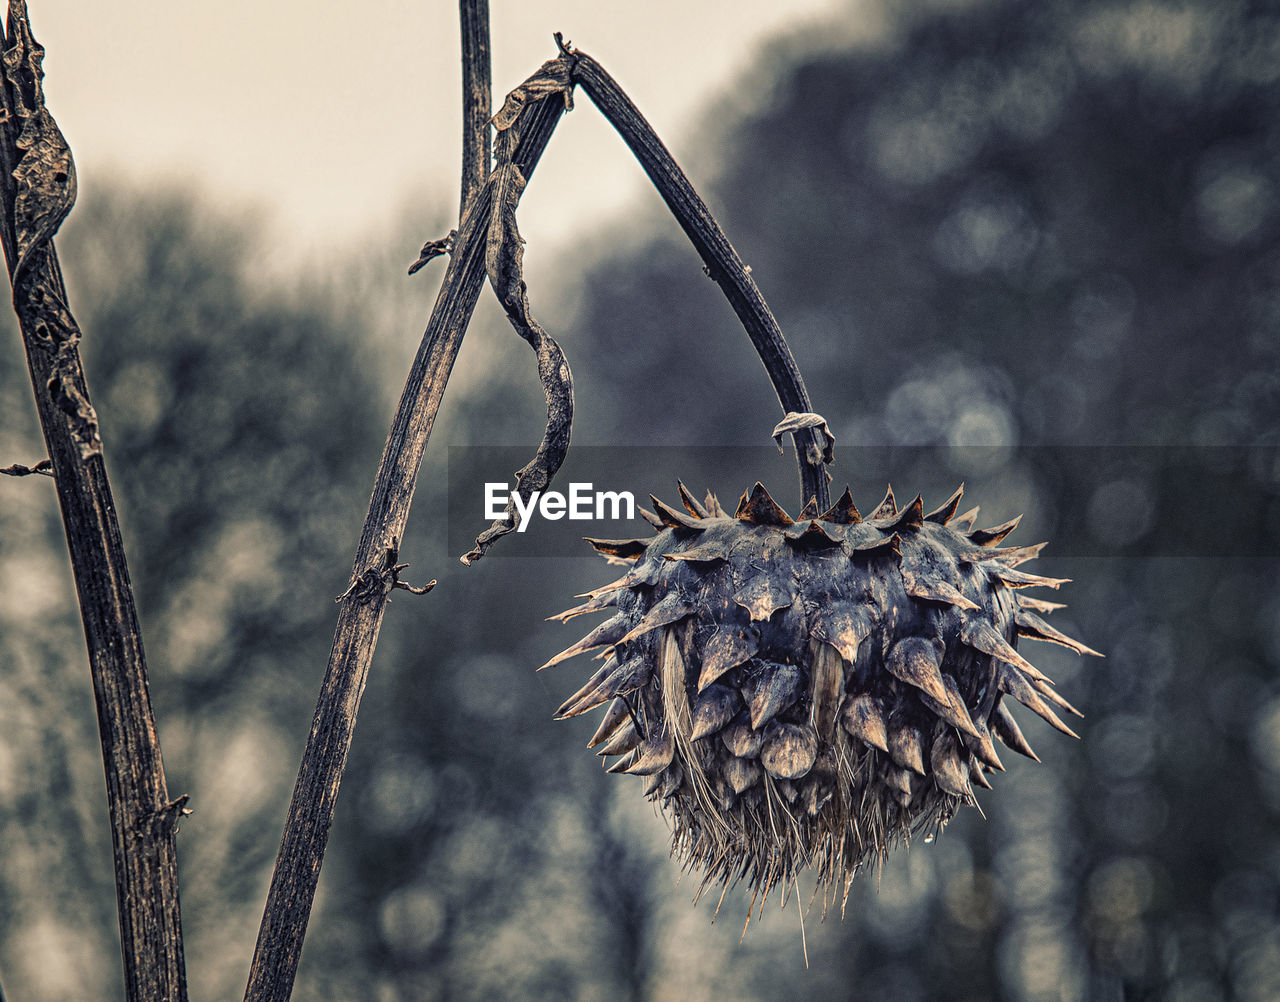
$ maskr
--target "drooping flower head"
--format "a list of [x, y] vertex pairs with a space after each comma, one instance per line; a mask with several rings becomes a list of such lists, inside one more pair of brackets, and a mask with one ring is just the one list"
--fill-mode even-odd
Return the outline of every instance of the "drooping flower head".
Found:
[[1096, 653], [1048, 624], [1041, 616], [1061, 606], [1026, 596], [1025, 589], [1065, 583], [1018, 570], [1044, 546], [998, 547], [1018, 522], [974, 530], [977, 509], [956, 517], [963, 488], [928, 515], [919, 496], [899, 510], [891, 489], [866, 518], [859, 513], [848, 490], [822, 514], [812, 503], [794, 521], [758, 482], [729, 517], [710, 493], [701, 504], [680, 484], [683, 512], [653, 498], [655, 537], [643, 540], [589, 540], [611, 562], [630, 565], [624, 576], [583, 596], [589, 600], [553, 619], [611, 610], [613, 615], [543, 667], [602, 647], [600, 668], [557, 712], [567, 718], [609, 704], [589, 744], [612, 761], [607, 770], [646, 776], [645, 793], [671, 814], [674, 852], [712, 883], [742, 881], [763, 894], [812, 865], [823, 887], [844, 889], [861, 864], [916, 832], [939, 830], [1001, 764], [994, 740], [1036, 759], [1004, 700], [1009, 695], [1061, 731], [1075, 737], [1053, 707], [1078, 713], [1015, 648], [1019, 637], [1055, 642], [1081, 653]]

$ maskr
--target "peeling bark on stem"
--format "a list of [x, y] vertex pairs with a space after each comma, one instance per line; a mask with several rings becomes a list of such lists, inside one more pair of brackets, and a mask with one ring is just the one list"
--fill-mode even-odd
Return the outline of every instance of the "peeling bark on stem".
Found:
[[4, 47], [4, 118], [0, 125], [0, 192], [4, 201], [0, 232], [40, 420], [48, 451], [69, 549], [93, 678], [111, 823], [126, 997], [132, 1002], [187, 999], [174, 834], [187, 798], [169, 799], [150, 699], [145, 657], [115, 508], [103, 461], [102, 446], [78, 351], [81, 333], [69, 308], [52, 237], [74, 201], [75, 183], [70, 151], [43, 103], [41, 60], [44, 52], [31, 35], [25, 2], [10, 0]]

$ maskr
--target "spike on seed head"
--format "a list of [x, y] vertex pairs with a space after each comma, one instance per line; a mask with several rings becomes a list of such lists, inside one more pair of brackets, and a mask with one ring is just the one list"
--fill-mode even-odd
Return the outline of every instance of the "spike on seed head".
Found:
[[707, 509], [699, 503], [696, 499], [689, 491], [682, 481], [677, 480], [677, 489], [682, 502], [689, 514], [699, 519], [705, 519], [709, 517]]
[[921, 495], [917, 495], [914, 500], [896, 514], [880, 519], [873, 520], [876, 527], [888, 532], [894, 532], [917, 528], [923, 524], [923, 503]]
[[945, 525], [949, 523], [955, 515], [964, 492], [964, 486], [962, 482], [957, 489], [942, 506], [924, 516], [925, 520]]
[[985, 547], [994, 547], [1014, 530], [1023, 516], [1019, 515], [997, 526], [984, 530], [972, 530], [968, 534], [971, 541]]
[[621, 698], [616, 698], [608, 709], [599, 726], [588, 742], [587, 748], [594, 748], [609, 739], [623, 724], [632, 719], [630, 708], [625, 699]]
[[841, 525], [853, 525], [861, 523], [863, 519], [855, 505], [849, 489], [846, 485], [844, 492], [831, 508], [820, 516], [820, 520]]
[[1039, 758], [1026, 740], [1019, 726], [1006, 706], [1000, 702], [993, 713], [991, 721], [991, 728], [1004, 744], [1012, 750], [1039, 763]]
[[635, 564], [621, 579], [585, 595], [587, 601], [559, 618], [612, 607], [617, 613], [552, 662], [600, 647], [608, 661], [559, 711], [569, 717], [613, 700], [591, 742], [604, 757], [623, 752], [609, 770], [647, 776], [643, 789], [672, 816], [674, 850], [711, 883], [745, 880], [757, 893], [792, 882], [801, 868], [814, 865], [821, 885], [845, 884], [865, 862], [919, 830], [940, 828], [1000, 764], [992, 738], [1034, 757], [1001, 699], [1007, 693], [1068, 734], [1052, 706], [1073, 709], [1014, 647], [1016, 635], [1062, 643], [1062, 635], [1038, 617], [1057, 605], [1025, 596], [1025, 590], [1065, 583], [1014, 569], [1039, 555], [1040, 545], [1000, 549], [998, 536], [1012, 525], [972, 532], [975, 511], [956, 519], [961, 490], [926, 517], [919, 496], [900, 511], [890, 489], [864, 525], [848, 490], [826, 514], [807, 504], [796, 525], [760, 484], [744, 495], [732, 520], [710, 493], [701, 505], [678, 483], [684, 512], [656, 503], [659, 534], [649, 541], [606, 541]]
[[642, 506], [637, 505], [636, 508], [641, 517], [653, 527], [655, 531], [660, 533], [665, 530], [666, 526], [656, 514], [646, 509]]
[[891, 484], [886, 486], [887, 488], [885, 496], [866, 518], [870, 521], [882, 519], [893, 516], [897, 514], [897, 508], [893, 490]]
[[654, 506], [654, 510], [665, 527], [680, 529], [691, 529], [700, 531], [704, 528], [699, 525], [699, 519], [687, 515], [669, 506], [651, 494], [650, 499]]
[[816, 520], [806, 522], [799, 522], [783, 530], [784, 538], [795, 546], [816, 549], [828, 549], [842, 547], [842, 541], [839, 537], [828, 534]]
[[872, 747], [888, 753], [887, 727], [883, 708], [880, 700], [873, 696], [863, 693], [855, 696], [847, 701], [841, 715], [841, 724], [850, 735]]
[[971, 783], [983, 789], [990, 790], [994, 788], [986, 777], [983, 767], [976, 759], [971, 757], [969, 761], [969, 774]]
[[761, 483], [757, 482], [749, 496], [745, 492], [734, 516], [740, 521], [760, 525], [786, 526], [794, 523], [791, 517], [775, 502]]
[[644, 541], [637, 539], [621, 539], [615, 540], [583, 537], [599, 554], [616, 557], [629, 561], [633, 560], [643, 554], [648, 544]]

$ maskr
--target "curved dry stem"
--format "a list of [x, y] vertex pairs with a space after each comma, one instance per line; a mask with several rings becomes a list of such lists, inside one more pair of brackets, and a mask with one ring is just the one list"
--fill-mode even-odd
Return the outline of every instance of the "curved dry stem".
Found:
[[[708, 209], [657, 134], [615, 80], [593, 58], [579, 50], [573, 50], [573, 77], [623, 138], [705, 263], [709, 276], [720, 286], [747, 332], [773, 384], [785, 414], [812, 412], [812, 407], [795, 359], [757, 284]], [[794, 431], [800, 475], [802, 506], [813, 497], [820, 511], [829, 507], [828, 476], [824, 467], [824, 447], [812, 427]]]

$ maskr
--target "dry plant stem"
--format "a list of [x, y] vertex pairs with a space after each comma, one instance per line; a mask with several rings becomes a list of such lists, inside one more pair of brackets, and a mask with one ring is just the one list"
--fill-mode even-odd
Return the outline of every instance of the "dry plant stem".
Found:
[[187, 798], [169, 799], [151, 705], [144, 652], [115, 508], [105, 469], [97, 425], [77, 347], [81, 333], [69, 309], [52, 236], [74, 200], [74, 169], [64, 140], [42, 103], [40, 60], [43, 53], [30, 34], [25, 2], [9, 3], [4, 62], [5, 120], [0, 125], [0, 154], [4, 210], [0, 230], [42, 430], [48, 450], [70, 554], [93, 679], [110, 814], [126, 995], [129, 1000], [185, 1000], [187, 996], [179, 904], [175, 829]]
[[[657, 135], [616, 81], [590, 56], [575, 49], [573, 77], [623, 138], [702, 258], [710, 277], [718, 284], [730, 302], [757, 351], [774, 386], [784, 412], [810, 412], [812, 408], [799, 369], [777, 323], [752, 276], [705, 205]], [[795, 433], [801, 485], [801, 505], [815, 497], [820, 511], [829, 507], [828, 478], [821, 458], [824, 447], [813, 430], [807, 429]]]
[[[419, 467], [445, 387], [484, 281], [486, 239], [493, 198], [492, 185], [484, 185], [471, 202], [461, 225], [443, 284], [407, 380], [378, 471], [353, 570], [353, 580], [367, 580], [372, 587], [351, 589], [343, 599], [331, 654], [296, 783], [267, 901], [245, 996], [246, 1000], [284, 1000], [290, 997], [361, 696], [364, 689], [388, 596], [394, 585], [394, 551], [404, 533]], [[564, 109], [563, 96], [553, 95], [528, 103], [515, 124], [520, 138], [513, 160], [527, 179], [532, 173]]]
[[459, 0], [463, 75], [462, 87], [463, 101], [462, 174], [459, 219], [465, 217], [468, 203], [485, 183], [490, 173], [492, 136], [490, 121], [492, 110], [492, 94], [490, 61], [489, 0]]

